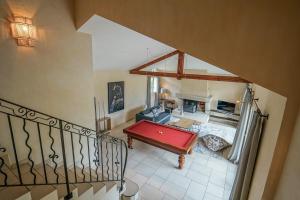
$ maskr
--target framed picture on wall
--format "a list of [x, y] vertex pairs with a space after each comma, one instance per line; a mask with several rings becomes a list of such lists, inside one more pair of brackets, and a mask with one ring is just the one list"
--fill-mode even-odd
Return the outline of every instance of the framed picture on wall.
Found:
[[108, 85], [108, 113], [113, 113], [124, 109], [124, 81], [120, 81], [118, 82], [109, 82]]

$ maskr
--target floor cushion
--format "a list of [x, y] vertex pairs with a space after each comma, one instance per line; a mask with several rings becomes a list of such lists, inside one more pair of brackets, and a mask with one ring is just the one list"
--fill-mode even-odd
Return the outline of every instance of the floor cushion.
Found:
[[211, 150], [217, 152], [215, 151], [219, 151], [231, 145], [228, 143], [223, 139], [222, 138], [215, 135], [209, 134], [208, 134], [204, 136], [203, 135], [202, 139], [204, 142], [207, 148]]

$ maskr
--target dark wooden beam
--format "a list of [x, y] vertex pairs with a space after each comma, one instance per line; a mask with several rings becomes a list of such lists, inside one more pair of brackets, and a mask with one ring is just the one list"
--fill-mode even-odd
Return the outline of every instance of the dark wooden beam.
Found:
[[177, 78], [177, 73], [165, 72], [159, 72], [143, 71], [131, 71], [130, 74], [135, 74], [142, 75], [153, 76], [164, 77], [168, 77]]
[[179, 53], [180, 51], [178, 50], [176, 50], [170, 53], [160, 57], [147, 63], [135, 68], [131, 70], [130, 69], [130, 73], [134, 71], [138, 71], [154, 64], [166, 59]]
[[[235, 82], [250, 83], [250, 82], [242, 78], [234, 76], [229, 76], [211, 75], [191, 74], [184, 74], [184, 52], [178, 51], [180, 50], [176, 50], [172, 52], [158, 58], [142, 65], [133, 69], [129, 71], [131, 75], [132, 74], [143, 75], [151, 76], [166, 77], [170, 77], [179, 79], [179, 80], [183, 78], [186, 79], [205, 80], [218, 81]], [[178, 54], [178, 56], [177, 73], [168, 72], [156, 71], [158, 72], [144, 71], [140, 71], [143, 69], [154, 64], [164, 60], [177, 54]]]
[[[181, 78], [188, 79], [203, 80], [218, 81], [233, 82], [250, 83], [252, 83], [248, 81], [239, 77], [231, 76], [210, 75], [191, 74], [182, 74]], [[152, 76], [165, 77], [178, 78], [178, 74], [177, 73], [165, 72], [159, 72], [141, 71], [133, 71], [129, 73], [131, 74], [144, 75]]]
[[234, 76], [229, 76], [213, 75], [209, 75], [193, 74], [183, 74], [182, 78], [188, 79], [205, 80], [218, 81], [235, 82], [249, 83], [251, 82], [240, 77]]
[[178, 59], [177, 74], [177, 78], [179, 81], [182, 77], [184, 70], [184, 54], [183, 52], [179, 52], [178, 55]]

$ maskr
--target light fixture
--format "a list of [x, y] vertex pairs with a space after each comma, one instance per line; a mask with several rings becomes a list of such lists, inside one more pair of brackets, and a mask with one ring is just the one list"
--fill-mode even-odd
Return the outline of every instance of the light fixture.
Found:
[[13, 38], [15, 38], [18, 46], [26, 46], [30, 47], [34, 46], [34, 41], [36, 38], [36, 27], [32, 25], [32, 21], [30, 18], [15, 16], [13, 22], [11, 22], [11, 26], [12, 34]]
[[160, 91], [160, 98], [163, 99], [169, 99], [167, 98], [171, 95], [169, 95], [170, 91], [166, 88], [161, 88]]

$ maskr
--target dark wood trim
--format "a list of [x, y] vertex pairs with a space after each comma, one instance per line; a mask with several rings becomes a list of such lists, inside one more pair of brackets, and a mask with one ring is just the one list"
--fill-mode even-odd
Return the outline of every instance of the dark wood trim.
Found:
[[152, 76], [167, 77], [171, 77], [175, 78], [177, 77], [177, 73], [165, 72], [158, 72], [142, 71], [130, 71], [130, 74], [134, 74], [143, 75]]
[[131, 70], [129, 71], [131, 72], [138, 71], [145, 68], [146, 67], [147, 67], [161, 61], [173, 56], [179, 53], [180, 51], [178, 50], [176, 50], [172, 52], [160, 57], [149, 62], [142, 65]]
[[[180, 77], [184, 79], [206, 80], [216, 81], [235, 82], [247, 83], [251, 83], [250, 81], [243, 79], [239, 77], [227, 76], [209, 75], [191, 74], [182, 74]], [[145, 75], [149, 76], [168, 77], [177, 78], [178, 76], [178, 74], [177, 73], [165, 72], [159, 72], [141, 71], [131, 71], [130, 74]]]
[[203, 80], [220, 81], [233, 82], [252, 83], [251, 82], [240, 77], [233, 76], [229, 76], [213, 75], [209, 75], [193, 74], [184, 74], [183, 73], [182, 78], [190, 79]]
[[[132, 74], [163, 77], [170, 77], [179, 79], [179, 80], [184, 78], [185, 79], [206, 80], [217, 81], [236, 82], [247, 83], [251, 83], [251, 82], [240, 77], [232, 76], [209, 75], [193, 74], [184, 74], [184, 52], [178, 51], [180, 50], [176, 50], [172, 52], [160, 57], [140, 66], [130, 70], [129, 73]], [[178, 54], [178, 56], [177, 73], [169, 72], [163, 72], [159, 71], [155, 72], [147, 71], [140, 71], [143, 69], [156, 63], [166, 59], [175, 55]]]
[[181, 79], [184, 72], [184, 54], [183, 52], [179, 52], [178, 56], [178, 60], [177, 73], [177, 79]]

